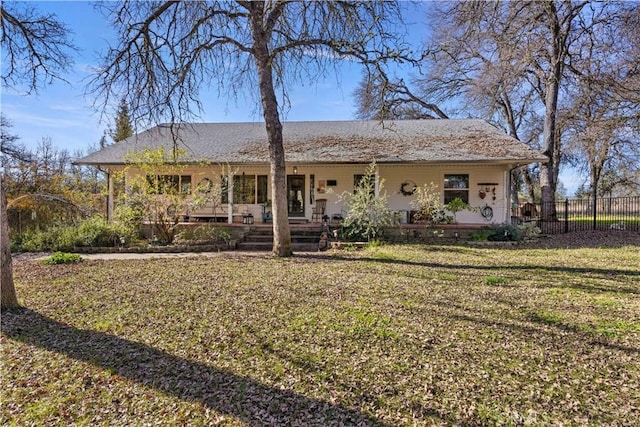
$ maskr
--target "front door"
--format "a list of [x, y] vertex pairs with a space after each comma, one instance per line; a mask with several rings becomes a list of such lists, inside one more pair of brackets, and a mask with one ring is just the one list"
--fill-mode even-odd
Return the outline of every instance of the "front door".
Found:
[[288, 211], [288, 217], [305, 217], [305, 201], [304, 197], [305, 191], [305, 175], [288, 175], [287, 178]]

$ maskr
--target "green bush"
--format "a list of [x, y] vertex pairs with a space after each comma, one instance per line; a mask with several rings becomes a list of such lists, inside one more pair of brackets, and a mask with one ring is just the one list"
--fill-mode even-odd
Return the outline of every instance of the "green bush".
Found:
[[20, 241], [20, 250], [29, 252], [44, 251], [50, 250], [55, 251], [61, 251], [70, 250], [76, 247], [88, 247], [115, 246], [120, 244], [120, 238], [124, 237], [127, 242], [131, 241], [135, 236], [135, 230], [119, 222], [110, 223], [100, 216], [96, 216], [85, 220], [76, 226], [58, 226], [52, 227], [44, 231], [37, 231], [23, 234], [20, 238], [15, 238], [16, 243]]
[[479, 230], [477, 230], [471, 234], [470, 239], [470, 240], [475, 241], [487, 241], [489, 237], [493, 235], [495, 233], [493, 229], [489, 228], [483, 228]]
[[54, 226], [44, 231], [33, 231], [25, 234], [22, 238], [22, 251], [33, 252], [50, 250], [57, 251], [70, 250], [75, 246], [76, 236], [76, 231], [75, 227]]
[[499, 225], [495, 225], [477, 230], [470, 236], [470, 240], [475, 241], [520, 241], [529, 236], [519, 227], [506, 224]]
[[388, 207], [386, 194], [383, 190], [383, 180], [380, 180], [378, 187], [378, 196], [375, 195], [375, 178], [377, 167], [375, 162], [369, 165], [362, 178], [357, 184], [353, 194], [346, 192], [340, 196], [347, 210], [347, 214], [341, 225], [340, 235], [348, 240], [351, 239], [365, 239], [369, 241], [381, 238], [385, 227], [391, 226], [396, 224], [398, 219], [395, 213]]
[[197, 227], [193, 227], [185, 228], [176, 235], [175, 240], [176, 243], [191, 244], [209, 244], [223, 242], [228, 243], [231, 238], [231, 234], [228, 228], [224, 227], [210, 226], [199, 226]]
[[496, 226], [493, 229], [494, 233], [488, 237], [488, 241], [519, 241], [523, 239], [523, 236], [520, 230], [516, 226], [505, 224], [500, 225]]
[[541, 229], [533, 222], [526, 222], [517, 226], [518, 229], [521, 233], [524, 239], [530, 239], [535, 238], [541, 234]]
[[49, 265], [60, 264], [76, 263], [82, 261], [82, 257], [77, 254], [68, 253], [64, 252], [57, 252], [52, 255], [44, 260], [44, 263]]
[[130, 241], [134, 236], [133, 230], [122, 223], [118, 222], [107, 222], [102, 216], [97, 216], [83, 221], [78, 228], [78, 233], [76, 242], [76, 246], [100, 246], [108, 247], [120, 245], [120, 238], [125, 236], [125, 241]]

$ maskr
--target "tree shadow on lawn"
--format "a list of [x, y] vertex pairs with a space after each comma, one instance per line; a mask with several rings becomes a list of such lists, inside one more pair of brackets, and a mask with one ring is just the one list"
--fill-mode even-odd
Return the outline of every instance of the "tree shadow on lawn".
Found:
[[[333, 254], [329, 256], [310, 254], [296, 254], [297, 258], [320, 259], [353, 262], [368, 262], [384, 264], [392, 264], [441, 269], [453, 270], [486, 271], [492, 274], [498, 274], [505, 271], [511, 271], [515, 272], [522, 271], [536, 274], [553, 273], [587, 274], [607, 279], [625, 276], [631, 278], [640, 278], [640, 271], [583, 267], [550, 266], [544, 265], [505, 265], [459, 264], [454, 263], [450, 264], [431, 262], [424, 262], [390, 258], [360, 257], [352, 257]], [[571, 283], [560, 286], [550, 285], [548, 287], [558, 287], [578, 289], [588, 292], [612, 292], [617, 293], [640, 294], [640, 286], [629, 286], [613, 287], [590, 284], [581, 284]]]
[[76, 360], [89, 363], [145, 386], [174, 396], [185, 401], [196, 401], [213, 410], [230, 415], [251, 425], [388, 425], [373, 417], [354, 409], [312, 398], [291, 391], [279, 389], [262, 384], [251, 378], [175, 356], [149, 346], [105, 333], [80, 329], [61, 323], [28, 309], [3, 311], [1, 328], [3, 335], [15, 340], [68, 356]]
[[[448, 303], [448, 309], [455, 309], [458, 313], [451, 313], [447, 315], [454, 319], [472, 323], [491, 328], [496, 328], [521, 333], [533, 339], [537, 336], [542, 336], [549, 333], [544, 327], [550, 328], [560, 333], [560, 334], [547, 337], [561, 346], [567, 345], [563, 342], [563, 334], [572, 334], [576, 339], [576, 341], [584, 343], [588, 348], [601, 347], [631, 355], [640, 354], [640, 349], [635, 347], [619, 344], [594, 335], [586, 332], [575, 326], [563, 322], [546, 320], [538, 315], [534, 312], [527, 313], [526, 318], [522, 320], [512, 316], [504, 317], [503, 313], [500, 318], [494, 319], [488, 318], [485, 312], [475, 312], [467, 307], [454, 303]], [[532, 325], [526, 325], [527, 321]]]

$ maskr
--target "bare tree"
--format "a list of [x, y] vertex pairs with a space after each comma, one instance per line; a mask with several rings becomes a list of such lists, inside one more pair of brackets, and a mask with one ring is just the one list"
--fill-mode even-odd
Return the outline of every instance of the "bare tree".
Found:
[[[2, 48], [2, 86], [18, 89], [23, 89], [28, 93], [35, 92], [41, 84], [57, 79], [64, 80], [63, 76], [71, 65], [70, 50], [75, 49], [68, 39], [69, 31], [54, 15], [41, 14], [28, 4], [16, 2], [2, 2], [0, 6], [0, 44]], [[0, 267], [1, 290], [2, 294], [1, 299], [2, 309], [18, 307], [13, 280], [11, 257], [8, 233], [8, 224], [4, 183], [0, 181], [0, 207], [1, 227], [0, 243], [2, 256]]]
[[[557, 186], [560, 164], [569, 156], [567, 139], [575, 125], [566, 121], [570, 117], [561, 110], [572, 105], [572, 97], [580, 91], [575, 88], [590, 79], [593, 89], [610, 91], [613, 105], [623, 105], [629, 111], [637, 111], [639, 95], [638, 40], [637, 26], [640, 22], [637, 5], [618, 2], [547, 0], [518, 2], [463, 2], [437, 3], [430, 12], [431, 41], [425, 50], [422, 74], [412, 82], [419, 99], [432, 104], [441, 105], [454, 114], [472, 114], [481, 116], [503, 127], [510, 134], [546, 154], [549, 160], [539, 167], [539, 182], [544, 203], [553, 201]], [[599, 74], [598, 79], [589, 69], [595, 60], [605, 63], [609, 69], [619, 69], [620, 73]], [[552, 208], [542, 213], [549, 218], [554, 216], [553, 204], [549, 203]]]
[[2, 189], [4, 177], [0, 176], [0, 210], [1, 214], [0, 223], [0, 261], [3, 265], [0, 269], [0, 287], [1, 305], [2, 309], [14, 308], [19, 306], [13, 280], [12, 261], [9, 240], [9, 230], [7, 213], [7, 204], [5, 194]]
[[49, 83], [54, 80], [64, 80], [63, 75], [70, 67], [72, 62], [69, 52], [76, 48], [69, 40], [70, 30], [52, 14], [43, 14], [26, 2], [3, 2], [0, 6], [0, 23], [2, 52], [2, 82], [5, 87], [24, 89], [28, 93], [36, 91], [42, 83]]
[[2, 158], [2, 172], [0, 176], [0, 286], [1, 309], [14, 308], [19, 306], [13, 280], [12, 261], [9, 238], [9, 227], [7, 211], [7, 203], [4, 189], [5, 185], [4, 181], [7, 173], [8, 164], [12, 158], [25, 159], [26, 155], [24, 149], [18, 144], [19, 136], [8, 133], [12, 123], [4, 115], [0, 115], [0, 155]]
[[[355, 93], [359, 118], [447, 118], [444, 108], [453, 116], [476, 116], [483, 117], [517, 139], [535, 146], [538, 142], [541, 119], [535, 110], [536, 93], [526, 84], [525, 69], [519, 65], [520, 58], [514, 53], [513, 42], [519, 35], [518, 29], [507, 20], [497, 20], [495, 16], [504, 13], [505, 5], [497, 3], [447, 3], [433, 5], [429, 12], [429, 23], [433, 36], [424, 49], [420, 72], [407, 84], [403, 79], [394, 84], [381, 80], [374, 81], [365, 77]], [[524, 183], [533, 200], [533, 183], [529, 168], [520, 168], [515, 171], [513, 184]]]
[[623, 194], [629, 191], [638, 191], [637, 177], [640, 170], [640, 142], [636, 128], [623, 124], [630, 120], [619, 112], [613, 111], [609, 105], [606, 109], [598, 108], [597, 104], [588, 105], [583, 103], [576, 113], [581, 117], [573, 117], [571, 132], [568, 138], [568, 146], [571, 156], [571, 163], [579, 170], [583, 171], [588, 179], [589, 196], [593, 198], [616, 193]]
[[252, 1], [146, 2], [104, 3], [104, 10], [121, 36], [118, 45], [110, 50], [90, 90], [100, 96], [103, 110], [112, 96], [125, 96], [134, 122], [144, 119], [148, 123], [170, 122], [179, 123], [198, 116], [202, 111], [200, 90], [216, 86], [221, 96], [232, 97], [244, 88], [253, 89], [259, 100], [266, 127], [273, 201], [274, 255], [291, 256], [291, 240], [287, 216], [285, 159], [282, 138], [281, 114], [287, 107], [287, 89], [294, 81], [313, 80], [325, 75], [340, 61], [350, 60], [362, 63], [374, 73], [387, 61], [400, 61], [406, 54], [397, 34], [391, 31], [401, 20], [400, 7], [396, 2], [373, 1], [354, 2], [280, 1]]
[[364, 72], [362, 79], [354, 93], [357, 108], [356, 117], [362, 120], [422, 119], [448, 119], [448, 115], [434, 103], [427, 102], [421, 97], [415, 94], [403, 79], [393, 80], [384, 74], [373, 75]]

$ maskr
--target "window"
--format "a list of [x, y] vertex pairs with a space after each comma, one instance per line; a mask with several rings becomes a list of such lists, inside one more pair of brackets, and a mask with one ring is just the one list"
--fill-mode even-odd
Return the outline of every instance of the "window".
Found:
[[221, 179], [221, 203], [224, 204], [228, 204], [229, 202], [228, 191], [229, 187], [228, 176], [222, 174]]
[[[266, 203], [268, 199], [268, 175], [243, 175], [234, 175], [233, 180], [233, 204], [245, 204]], [[221, 203], [225, 204], [229, 203], [228, 192], [228, 176], [224, 175], [221, 178]]]
[[452, 174], [444, 176], [444, 203], [446, 204], [459, 197], [464, 203], [469, 203], [469, 174]]
[[268, 198], [268, 175], [257, 175], [257, 203], [262, 204], [267, 202]]
[[[375, 195], [375, 175], [356, 174], [354, 177], [354, 195], [357, 188], [361, 186], [364, 188], [368, 188], [371, 195]], [[362, 181], [366, 179], [368, 181]]]
[[150, 193], [155, 194], [189, 194], [191, 191], [191, 175], [147, 175], [147, 179], [150, 189]]
[[235, 175], [233, 178], [233, 202], [236, 204], [254, 204], [256, 199], [256, 175], [245, 175], [244, 173], [241, 175]]

